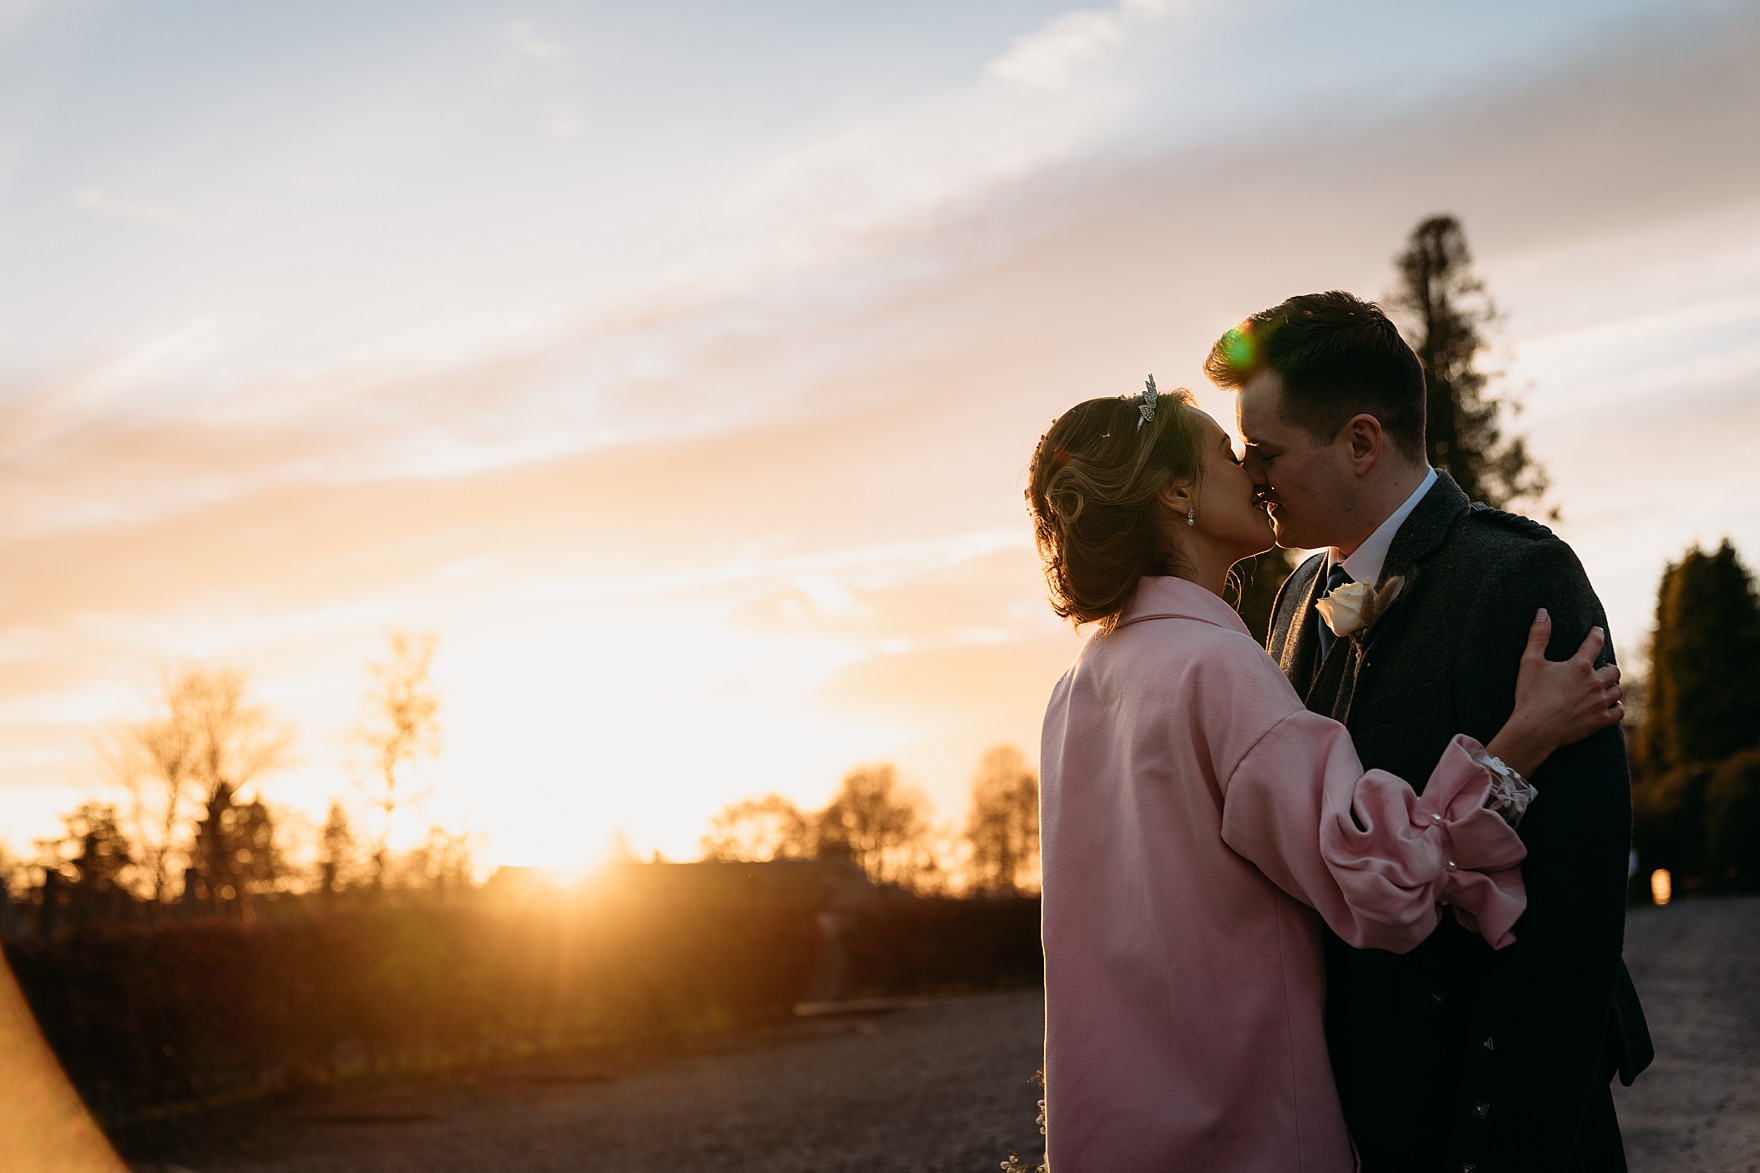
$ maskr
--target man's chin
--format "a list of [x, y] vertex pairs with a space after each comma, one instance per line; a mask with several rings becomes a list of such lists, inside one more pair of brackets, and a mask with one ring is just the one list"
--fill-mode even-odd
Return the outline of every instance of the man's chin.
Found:
[[1277, 547], [1290, 550], [1300, 550], [1312, 548], [1311, 544], [1301, 540], [1291, 527], [1280, 525], [1273, 518], [1272, 527], [1272, 536]]

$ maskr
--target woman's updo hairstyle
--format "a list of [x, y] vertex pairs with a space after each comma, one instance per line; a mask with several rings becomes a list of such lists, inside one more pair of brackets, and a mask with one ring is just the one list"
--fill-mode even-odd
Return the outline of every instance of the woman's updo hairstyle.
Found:
[[1158, 543], [1157, 494], [1172, 481], [1196, 482], [1200, 465], [1198, 432], [1194, 422], [1195, 402], [1189, 390], [1181, 389], [1157, 395], [1154, 418], [1139, 425], [1141, 397], [1092, 399], [1060, 415], [1039, 442], [1032, 461], [1027, 496], [1055, 613], [1079, 625], [1095, 621], [1109, 632], [1127, 604], [1140, 577], [1171, 572]]

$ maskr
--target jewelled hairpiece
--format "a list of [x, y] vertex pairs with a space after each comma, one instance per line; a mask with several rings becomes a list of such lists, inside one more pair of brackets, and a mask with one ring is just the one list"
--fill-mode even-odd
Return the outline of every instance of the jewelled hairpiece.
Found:
[[1158, 401], [1158, 394], [1153, 374], [1147, 376], [1145, 388], [1141, 395], [1139, 405], [1139, 418], [1136, 429], [1140, 432], [1142, 425], [1153, 421]]

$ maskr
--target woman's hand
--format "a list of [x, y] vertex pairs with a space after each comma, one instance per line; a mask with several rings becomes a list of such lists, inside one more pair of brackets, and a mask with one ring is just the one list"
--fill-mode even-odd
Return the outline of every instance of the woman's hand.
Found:
[[1565, 661], [1549, 661], [1544, 654], [1551, 634], [1550, 615], [1542, 608], [1536, 615], [1521, 660], [1512, 715], [1487, 750], [1524, 775], [1531, 775], [1553, 751], [1621, 721], [1623, 714], [1618, 666], [1611, 663], [1597, 669], [1594, 662], [1607, 641], [1602, 628], [1592, 628], [1575, 654]]

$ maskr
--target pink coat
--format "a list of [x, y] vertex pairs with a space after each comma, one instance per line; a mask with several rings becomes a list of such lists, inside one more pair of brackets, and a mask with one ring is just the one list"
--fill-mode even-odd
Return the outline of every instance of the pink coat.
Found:
[[1439, 923], [1442, 902], [1499, 948], [1525, 907], [1518, 836], [1484, 805], [1492, 779], [1469, 755], [1481, 747], [1464, 736], [1452, 742], [1419, 798], [1399, 777], [1362, 768], [1345, 728], [1306, 709], [1279, 669], [1223, 599], [1181, 578], [1144, 578], [1115, 632], [1092, 639], [1054, 690], [1045, 719], [1042, 750], [1043, 933], [1046, 962], [1047, 1154], [1050, 1173], [1349, 1173], [1354, 1163], [1321, 1029], [1324, 994], [1320, 918], [1352, 945], [1403, 952], [1420, 943]]

